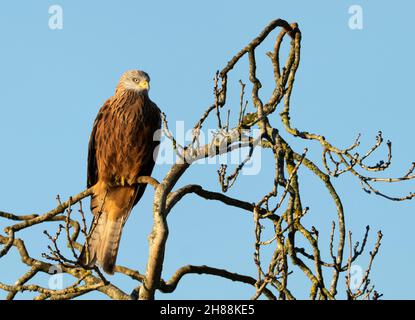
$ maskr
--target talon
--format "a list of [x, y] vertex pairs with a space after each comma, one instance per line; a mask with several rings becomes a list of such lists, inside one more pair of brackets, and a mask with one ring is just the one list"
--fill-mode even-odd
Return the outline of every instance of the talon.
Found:
[[123, 186], [124, 188], [125, 184], [125, 178], [123, 175], [121, 178], [121, 186]]

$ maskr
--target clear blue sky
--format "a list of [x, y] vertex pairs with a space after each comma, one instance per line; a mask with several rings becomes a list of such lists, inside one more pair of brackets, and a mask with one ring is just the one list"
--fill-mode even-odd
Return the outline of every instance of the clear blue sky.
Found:
[[[358, 133], [362, 133], [362, 146], [370, 146], [380, 128], [394, 144], [394, 163], [389, 175], [397, 176], [405, 172], [415, 157], [412, 129], [414, 120], [413, 83], [415, 47], [413, 37], [413, 15], [415, 4], [410, 1], [276, 1], [162, 1], [21, 1], [0, 3], [0, 92], [0, 210], [18, 213], [41, 213], [55, 207], [58, 192], [63, 199], [82, 191], [86, 183], [87, 143], [94, 118], [102, 103], [111, 95], [122, 72], [134, 68], [146, 70], [152, 78], [151, 97], [168, 116], [171, 124], [183, 119], [186, 128], [191, 127], [212, 100], [212, 79], [216, 70], [224, 66], [228, 59], [254, 37], [271, 19], [280, 18], [298, 22], [303, 34], [302, 58], [293, 95], [292, 121], [296, 127], [321, 133], [341, 147], [349, 145]], [[253, 258], [253, 223], [249, 214], [189, 195], [169, 216], [170, 231], [163, 275], [166, 279], [179, 267], [186, 264], [205, 264], [255, 276]], [[384, 237], [380, 253], [375, 261], [371, 280], [386, 298], [415, 298], [413, 268], [415, 257], [413, 230], [415, 223], [414, 202], [395, 203], [364, 193], [355, 179], [345, 176], [334, 182], [344, 202], [348, 228], [353, 230], [355, 239], [361, 236], [367, 224], [372, 226], [369, 245], [373, 245], [376, 230], [382, 229]], [[151, 229], [151, 206], [152, 192], [149, 188], [125, 227], [118, 262], [144, 272], [147, 255], [147, 237]], [[195, 275], [184, 278], [173, 295], [158, 294], [157, 298], [250, 298], [254, 288], [212, 277]], [[328, 238], [329, 226], [336, 213], [319, 180], [302, 171], [303, 204], [311, 207], [307, 223], [320, 228], [323, 245]], [[270, 188], [272, 169], [268, 157], [264, 155], [260, 176], [244, 176], [229, 194], [256, 201]], [[203, 184], [207, 189], [219, 191], [215, 172], [216, 167], [212, 165], [191, 168], [179, 185], [190, 182]], [[0, 261], [0, 281], [12, 283], [26, 270], [15, 253]], [[31, 253], [37, 254], [47, 250], [42, 227], [21, 233]], [[62, 30], [50, 30], [48, 8], [54, 4], [62, 5], [65, 24]], [[363, 30], [351, 30], [348, 25], [350, 5], [362, 5], [364, 22]], [[293, 292], [299, 297], [306, 297], [304, 279], [297, 270], [292, 282]], [[308, 145], [312, 159], [320, 159], [319, 144], [294, 143], [298, 152]], [[414, 191], [414, 182], [385, 189], [394, 195]], [[113, 280], [129, 293], [133, 286], [130, 280], [117, 275]], [[267, 80], [271, 70], [267, 58], [261, 58], [258, 67]], [[230, 81], [246, 80], [247, 72], [242, 67], [234, 72]], [[168, 167], [159, 165], [154, 172], [155, 178], [162, 178]], [[263, 50], [270, 50], [273, 42], [267, 41]], [[65, 286], [70, 284], [70, 276], [64, 276]], [[105, 298], [99, 294], [91, 294], [89, 298]], [[41, 277], [41, 284], [47, 285], [47, 277]], [[325, 244], [323, 256], [329, 257]], [[364, 268], [366, 258], [360, 262]]]

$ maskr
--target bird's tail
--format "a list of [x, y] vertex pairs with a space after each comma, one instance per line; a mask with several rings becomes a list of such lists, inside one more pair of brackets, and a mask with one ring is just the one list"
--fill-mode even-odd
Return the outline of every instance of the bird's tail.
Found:
[[98, 219], [95, 219], [93, 227], [88, 237], [81, 254], [80, 259], [83, 265], [90, 267], [97, 265], [101, 266], [105, 272], [112, 274], [114, 273], [114, 269], [123, 227], [124, 221], [123, 217], [119, 217], [114, 220], [109, 219], [109, 215], [103, 212]]
[[91, 208], [94, 214], [94, 219], [88, 236], [80, 256], [80, 260], [83, 265], [89, 267], [96, 265], [101, 266], [106, 273], [113, 274], [123, 227], [132, 209], [135, 193], [135, 188], [113, 188], [109, 190], [104, 186], [96, 185], [94, 188], [94, 194], [91, 200]]

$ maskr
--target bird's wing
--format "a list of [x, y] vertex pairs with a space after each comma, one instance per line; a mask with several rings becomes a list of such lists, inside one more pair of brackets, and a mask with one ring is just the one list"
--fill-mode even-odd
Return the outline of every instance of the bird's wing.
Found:
[[93, 128], [90, 136], [88, 148], [87, 172], [87, 188], [89, 188], [96, 184], [98, 180], [98, 172], [96, 154], [96, 134], [97, 128], [105, 113], [109, 107], [109, 100], [107, 100], [101, 108], [98, 113], [93, 125]]
[[[151, 175], [153, 169], [155, 164], [155, 157], [154, 153], [156, 149], [160, 143], [159, 139], [154, 139], [150, 142], [149, 142], [147, 147], [148, 149], [147, 153], [148, 157], [144, 160], [142, 164], [142, 168], [139, 174], [141, 176], [147, 176]], [[148, 131], [150, 135], [154, 135], [155, 132], [161, 128], [161, 111], [154, 102], [148, 101], [151, 105], [154, 110], [154, 112], [149, 113], [149, 118], [144, 121], [145, 125], [144, 126], [143, 131]], [[148, 184], [139, 184], [137, 188], [136, 195], [133, 205], [134, 206], [136, 205], [143, 195], [146, 188]]]

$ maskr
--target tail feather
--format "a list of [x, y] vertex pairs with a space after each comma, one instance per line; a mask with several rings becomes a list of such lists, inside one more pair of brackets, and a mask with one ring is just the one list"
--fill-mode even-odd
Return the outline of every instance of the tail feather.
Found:
[[97, 265], [101, 266], [106, 273], [113, 274], [123, 227], [126, 220], [131, 212], [136, 193], [136, 188], [132, 187], [114, 188], [109, 188], [104, 184], [98, 184], [94, 186], [94, 193], [91, 198], [91, 210], [94, 215], [94, 221], [81, 254], [80, 259], [81, 263], [85, 266], [90, 267]]
[[122, 218], [118, 218], [117, 220], [113, 221], [107, 221], [102, 239], [99, 249], [97, 257], [97, 261], [99, 265], [101, 265], [105, 272], [113, 275], [113, 271], [115, 264], [122, 232], [123, 223]]
[[104, 271], [110, 274], [114, 274], [114, 269], [123, 227], [123, 216], [113, 221], [108, 218], [108, 214], [102, 213], [97, 222], [94, 228], [91, 232], [83, 249], [80, 257], [81, 261], [85, 266], [92, 267], [97, 264], [102, 267]]

